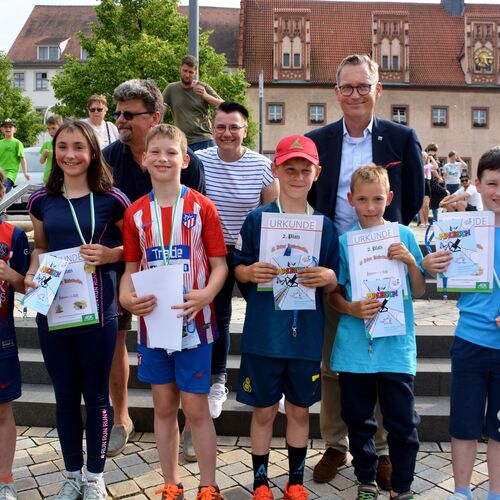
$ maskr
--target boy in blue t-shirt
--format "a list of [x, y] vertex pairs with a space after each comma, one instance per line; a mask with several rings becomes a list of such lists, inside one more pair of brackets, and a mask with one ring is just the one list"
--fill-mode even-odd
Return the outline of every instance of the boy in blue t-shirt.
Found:
[[[452, 370], [450, 408], [450, 433], [452, 440], [452, 455], [455, 490], [448, 500], [473, 500], [470, 483], [477, 451], [477, 442], [484, 433], [489, 437], [487, 452], [489, 479], [489, 492], [486, 500], [500, 500], [500, 283], [498, 278], [500, 274], [500, 147], [494, 147], [482, 155], [478, 163], [476, 187], [482, 198], [484, 209], [495, 213], [494, 280], [492, 293], [462, 293], [457, 304], [460, 314], [451, 351]], [[427, 255], [423, 262], [424, 268], [432, 274], [445, 271], [451, 259], [450, 251], [441, 250]]]
[[[17, 498], [14, 486], [12, 471], [16, 442], [16, 430], [12, 407], [12, 401], [19, 398], [21, 394], [21, 371], [18, 357], [13, 314], [14, 300], [14, 290], [24, 293], [24, 276], [29, 266], [29, 250], [27, 238], [24, 232], [18, 228], [0, 219], [0, 498]], [[0, 200], [4, 197], [6, 176], [0, 169]]]
[[258, 208], [250, 213], [244, 223], [234, 253], [235, 275], [241, 283], [249, 283], [237, 396], [238, 401], [253, 406], [251, 430], [252, 460], [254, 473], [253, 498], [261, 500], [274, 498], [268, 483], [267, 469], [274, 422], [282, 394], [286, 397], [287, 439], [289, 459], [289, 480], [285, 488], [284, 499], [307, 498], [307, 491], [302, 486], [309, 431], [309, 407], [320, 399], [320, 368], [323, 334], [323, 317], [322, 292], [334, 290], [337, 282], [335, 272], [338, 256], [338, 239], [332, 222], [324, 217], [318, 266], [299, 270], [296, 276], [303, 285], [316, 288], [316, 310], [276, 311], [272, 292], [257, 291], [257, 284], [271, 281], [277, 274], [277, 267], [267, 262], [259, 262], [260, 239], [262, 216], [263, 212], [298, 214], [310, 214], [310, 208], [307, 202], [307, 194], [320, 173], [319, 159], [316, 147], [312, 140], [303, 136], [294, 135], [282, 139], [277, 146], [272, 170], [280, 185], [280, 196], [276, 201]]
[[[342, 418], [348, 427], [349, 439], [355, 474], [359, 482], [358, 499], [376, 499], [378, 495], [376, 483], [377, 457], [374, 439], [377, 428], [374, 412], [378, 396], [385, 429], [388, 433], [389, 456], [393, 465], [391, 480], [391, 498], [402, 500], [414, 499], [411, 489], [419, 444], [417, 430], [419, 419], [416, 413], [413, 386], [416, 369], [416, 348], [411, 295], [419, 297], [425, 292], [425, 279], [421, 268], [422, 254], [411, 229], [399, 224], [401, 242], [390, 244], [387, 257], [405, 263], [408, 295], [404, 301], [404, 312], [407, 334], [371, 339], [366, 333], [364, 320], [374, 319], [381, 308], [382, 303], [375, 298], [352, 301], [350, 275], [350, 267], [353, 263], [348, 260], [347, 233], [339, 238], [340, 250], [339, 285], [329, 298], [331, 304], [341, 315], [331, 357], [331, 370], [339, 373], [341, 397]], [[392, 200], [387, 170], [372, 163], [357, 169], [352, 176], [348, 200], [355, 209], [359, 222], [351, 231], [384, 225], [383, 213]]]

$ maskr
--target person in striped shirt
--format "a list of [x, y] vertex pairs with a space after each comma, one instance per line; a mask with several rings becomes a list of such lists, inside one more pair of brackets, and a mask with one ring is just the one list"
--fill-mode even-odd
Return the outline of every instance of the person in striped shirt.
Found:
[[194, 152], [203, 162], [206, 180], [206, 193], [216, 206], [221, 220], [227, 252], [226, 260], [229, 272], [224, 286], [215, 299], [215, 308], [219, 337], [213, 348], [212, 361], [212, 384], [209, 396], [209, 408], [213, 419], [220, 416], [223, 403], [227, 400], [226, 378], [226, 363], [229, 350], [229, 326], [232, 312], [231, 305], [232, 292], [235, 284], [233, 257], [233, 250], [243, 223], [249, 213], [257, 207], [272, 202], [278, 195], [279, 190], [277, 180], [273, 178], [270, 159], [243, 146], [243, 141], [248, 133], [248, 110], [240, 103], [225, 101], [218, 106], [214, 115], [212, 131], [217, 146]]

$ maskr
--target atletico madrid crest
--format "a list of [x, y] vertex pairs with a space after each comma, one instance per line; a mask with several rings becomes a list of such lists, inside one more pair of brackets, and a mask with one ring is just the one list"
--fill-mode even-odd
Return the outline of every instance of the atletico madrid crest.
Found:
[[187, 229], [192, 229], [196, 224], [196, 222], [197, 214], [191, 213], [184, 213], [182, 216], [182, 222], [183, 226]]

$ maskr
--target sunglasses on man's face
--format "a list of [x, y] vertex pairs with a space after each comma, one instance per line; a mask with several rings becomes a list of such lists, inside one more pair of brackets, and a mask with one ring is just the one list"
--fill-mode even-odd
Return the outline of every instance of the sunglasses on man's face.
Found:
[[119, 111], [115, 111], [112, 115], [115, 120], [119, 119], [123, 114], [123, 118], [127, 121], [133, 120], [136, 116], [148, 114], [153, 114], [153, 112], [147, 112], [149, 111], [141, 112], [137, 112], [123, 111], [125, 112]]
[[95, 113], [98, 112], [98, 113], [102, 112], [104, 108], [89, 108], [89, 112]]

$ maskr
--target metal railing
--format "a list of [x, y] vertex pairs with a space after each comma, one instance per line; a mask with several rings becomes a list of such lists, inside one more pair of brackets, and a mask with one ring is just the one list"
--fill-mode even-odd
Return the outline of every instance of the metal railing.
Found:
[[23, 184], [25, 185], [18, 186], [14, 188], [8, 193], [4, 197], [0, 202], [0, 212], [4, 211], [14, 204], [25, 194], [31, 189], [33, 188], [33, 185], [27, 184]]

